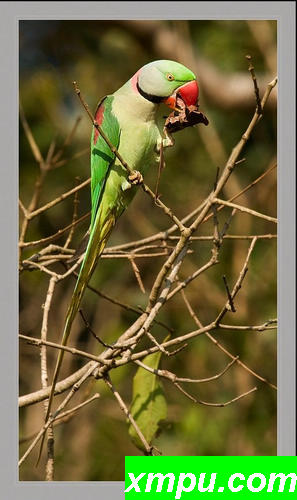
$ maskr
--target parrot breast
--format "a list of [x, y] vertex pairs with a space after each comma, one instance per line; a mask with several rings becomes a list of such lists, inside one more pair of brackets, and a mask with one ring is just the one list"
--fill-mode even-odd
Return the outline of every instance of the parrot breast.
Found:
[[126, 88], [120, 93], [115, 92], [112, 106], [112, 110], [119, 123], [121, 132], [119, 151], [123, 158], [133, 170], [139, 170], [143, 175], [150, 164], [154, 163], [156, 155], [155, 151], [157, 142], [161, 137], [160, 132], [156, 123], [156, 105], [146, 100], [138, 94], [135, 94], [130, 81]]

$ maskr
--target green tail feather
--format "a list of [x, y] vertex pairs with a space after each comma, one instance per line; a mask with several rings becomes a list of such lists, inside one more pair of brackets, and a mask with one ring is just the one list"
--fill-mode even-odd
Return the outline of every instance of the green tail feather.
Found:
[[[66, 318], [61, 345], [66, 346], [73, 322], [78, 310], [85, 290], [91, 277], [97, 263], [97, 262], [105, 247], [107, 240], [115, 222], [115, 218], [110, 214], [101, 228], [101, 223], [96, 224], [92, 230], [86, 252], [71, 300], [67, 313]], [[64, 355], [64, 351], [60, 349], [54, 373], [50, 398], [46, 418], [48, 418], [56, 384], [60, 368]]]

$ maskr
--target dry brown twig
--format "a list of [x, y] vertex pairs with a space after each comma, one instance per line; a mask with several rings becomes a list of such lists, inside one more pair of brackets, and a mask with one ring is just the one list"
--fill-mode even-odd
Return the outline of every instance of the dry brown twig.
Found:
[[249, 62], [249, 65], [248, 70], [249, 70], [253, 81], [255, 94], [256, 100], [257, 109], [257, 113], [260, 115], [262, 115], [262, 108], [261, 101], [259, 93], [259, 89], [256, 76], [254, 67], [252, 63], [252, 57], [249, 55], [247, 55], [246, 58]]
[[152, 454], [152, 446], [149, 445], [140, 429], [132, 415], [128, 409], [122, 398], [119, 393], [115, 388], [111, 381], [109, 376], [107, 374], [104, 378], [104, 381], [109, 388], [112, 392], [116, 399], [120, 407], [120, 408], [128, 419], [131, 424], [134, 428], [138, 436], [143, 444], [145, 448], [147, 456]]
[[[84, 407], [90, 403], [96, 400], [100, 397], [100, 393], [95, 393], [94, 395], [78, 405], [58, 415], [53, 424], [53, 428], [54, 427], [63, 423], [67, 422], [76, 415], [77, 411]], [[27, 436], [20, 438], [19, 443], [21, 444], [25, 442], [30, 441], [35, 438], [36, 438], [37, 434], [35, 432], [35, 434]]]
[[[48, 316], [50, 308], [57, 279], [56, 277], [52, 277], [49, 281], [49, 285], [45, 303], [44, 308], [42, 325], [41, 334], [41, 340], [45, 342], [47, 338], [48, 324]], [[53, 428], [51, 424], [48, 429], [47, 442], [47, 451], [46, 474], [46, 481], [52, 481], [54, 476], [54, 439]], [[47, 387], [48, 383], [47, 356], [46, 346], [44, 343], [41, 347], [41, 380], [42, 388], [44, 389]], [[44, 412], [46, 416], [48, 401], [44, 401]]]
[[64, 409], [70, 400], [79, 389], [85, 381], [91, 374], [95, 366], [93, 361], [88, 368], [73, 386], [67, 396], [59, 406], [55, 412], [53, 416], [51, 416], [40, 430], [36, 437], [24, 454], [19, 461], [19, 467], [23, 463], [28, 456], [35, 447], [39, 441], [42, 438], [49, 428]]
[[[111, 382], [109, 372], [128, 363], [134, 363], [162, 378], [169, 380], [181, 392], [195, 403], [211, 406], [226, 406], [254, 392], [254, 388], [224, 403], [212, 403], [200, 400], [187, 392], [180, 384], [208, 382], [219, 379], [236, 363], [259, 380], [274, 388], [273, 384], [251, 369], [236, 356], [231, 353], [210, 334], [218, 329], [260, 332], [275, 329], [275, 320], [269, 320], [260, 325], [228, 325], [221, 322], [230, 309], [235, 312], [234, 300], [239, 292], [247, 272], [250, 258], [258, 239], [271, 239], [277, 236], [272, 234], [246, 235], [232, 235], [227, 233], [231, 219], [219, 230], [217, 213], [225, 207], [233, 208], [231, 218], [237, 210], [270, 222], [278, 222], [275, 218], [234, 203], [235, 199], [262, 180], [274, 167], [269, 169], [228, 201], [218, 197], [233, 171], [243, 160], [239, 158], [244, 146], [262, 115], [268, 98], [277, 81], [276, 77], [268, 86], [261, 101], [254, 69], [249, 67], [253, 79], [256, 98], [256, 110], [247, 129], [232, 152], [208, 197], [191, 213], [181, 219], [158, 198], [159, 176], [157, 181], [155, 193], [142, 182], [141, 187], [153, 200], [156, 206], [164, 212], [174, 224], [169, 229], [140, 240], [107, 248], [104, 253], [103, 258], [125, 258], [129, 260], [141, 291], [145, 294], [145, 287], [135, 259], [142, 257], [165, 257], [158, 271], [150, 290], [146, 306], [143, 310], [114, 299], [89, 285], [90, 290], [118, 306], [133, 312], [138, 316], [111, 346], [101, 341], [82, 313], [86, 328], [104, 346], [104, 351], [98, 355], [49, 341], [47, 337], [48, 321], [54, 291], [58, 283], [62, 282], [69, 276], [77, 276], [76, 271], [83, 257], [61, 274], [51, 269], [52, 265], [66, 261], [73, 252], [68, 248], [77, 225], [87, 218], [89, 213], [77, 219], [77, 196], [80, 190], [90, 184], [90, 178], [38, 208], [41, 189], [48, 170], [63, 165], [63, 155], [75, 134], [79, 121], [78, 119], [59, 151], [55, 152], [56, 146], [55, 141], [51, 142], [45, 161], [41, 154], [22, 110], [21, 119], [32, 153], [40, 171], [28, 208], [20, 200], [20, 207], [23, 217], [20, 238], [20, 260], [23, 248], [43, 246], [39, 252], [21, 262], [21, 270], [35, 269], [49, 276], [49, 285], [45, 302], [40, 339], [20, 334], [21, 339], [41, 348], [41, 366], [42, 390], [19, 397], [21, 408], [44, 400], [46, 409], [50, 388], [47, 384], [47, 348], [61, 349], [87, 360], [83, 367], [56, 385], [55, 395], [71, 390], [41, 429], [20, 460], [20, 466], [48, 431], [48, 457], [46, 478], [52, 481], [54, 466], [53, 443], [54, 423], [76, 409], [65, 411], [65, 407], [86, 380], [94, 377], [102, 379], [112, 392], [119, 405], [140, 438], [148, 454], [152, 454], [152, 446], [147, 442], [120, 395]], [[218, 262], [220, 249], [225, 239], [249, 239], [250, 245], [243, 265], [231, 292], [226, 282], [227, 301], [215, 319], [203, 326], [186, 297], [184, 289], [192, 282]], [[201, 335], [205, 335], [232, 360], [216, 375], [202, 379], [192, 379], [188, 377], [179, 377], [168, 370], [152, 369], [141, 361], [149, 354], [160, 351], [168, 356], [176, 355], [186, 344]], [[157, 319], [162, 307], [180, 293], [183, 298], [186, 309], [194, 320], [198, 328], [160, 343], [150, 331], [151, 326], [155, 324], [172, 330]], [[25, 241], [30, 221], [68, 198], [74, 194], [74, 204], [72, 222], [52, 235], [33, 241]], [[210, 258], [193, 273], [182, 278], [178, 277], [182, 263], [190, 252], [189, 245], [196, 240], [212, 242]], [[131, 174], [131, 169], [111, 144], [94, 119], [75, 81], [75, 90], [93, 125], [102, 136], [124, 168]], [[213, 234], [207, 236], [195, 235], [197, 229], [212, 217], [214, 222]], [[53, 245], [44, 247], [48, 243], [64, 235], [70, 231], [63, 246]], [[141, 351], [136, 351], [142, 337], [149, 338], [149, 346]], [[174, 351], [167, 350], [174, 346], [178, 348]]]

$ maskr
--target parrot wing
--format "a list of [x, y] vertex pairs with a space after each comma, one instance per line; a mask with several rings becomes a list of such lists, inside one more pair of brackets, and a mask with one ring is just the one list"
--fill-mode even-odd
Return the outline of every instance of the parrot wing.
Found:
[[[104, 190], [110, 167], [114, 161], [115, 155], [111, 150], [96, 128], [94, 126], [91, 141], [91, 190], [92, 208], [91, 225], [90, 230], [92, 230], [98, 209]], [[114, 98], [113, 96], [107, 96], [101, 100], [97, 107], [95, 115], [95, 119], [98, 124], [114, 146], [118, 149], [120, 138], [120, 127], [117, 119], [112, 112], [112, 102]]]
[[[94, 126], [91, 138], [91, 204], [92, 208], [91, 213], [91, 223], [89, 228], [71, 259], [67, 260], [70, 265], [79, 258], [86, 250], [90, 237], [103, 193], [110, 168], [114, 161], [115, 155]], [[111, 109], [113, 96], [106, 96], [98, 103], [95, 115], [95, 120], [114, 146], [118, 149], [120, 138], [120, 127], [118, 122]]]

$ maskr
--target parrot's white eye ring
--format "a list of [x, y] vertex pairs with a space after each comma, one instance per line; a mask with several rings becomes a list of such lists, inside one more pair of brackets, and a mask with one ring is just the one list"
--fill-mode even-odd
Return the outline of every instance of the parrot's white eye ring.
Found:
[[175, 78], [173, 77], [175, 76], [170, 73], [169, 72], [166, 76], [166, 77], [169, 81], [173, 81]]

